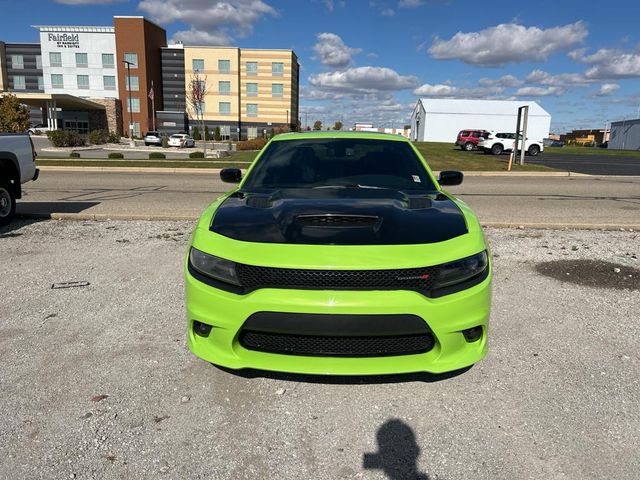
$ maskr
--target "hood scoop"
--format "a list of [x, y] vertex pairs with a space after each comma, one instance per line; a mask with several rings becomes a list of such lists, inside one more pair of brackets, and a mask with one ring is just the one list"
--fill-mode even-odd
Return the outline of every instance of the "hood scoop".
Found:
[[423, 209], [427, 209], [432, 207], [432, 202], [431, 198], [424, 196], [408, 196], [407, 205], [408, 209], [413, 210]]
[[332, 227], [337, 228], [370, 227], [374, 226], [380, 222], [380, 217], [371, 215], [357, 215], [335, 214], [311, 214], [309, 215], [300, 215], [296, 217], [297, 222], [303, 226], [308, 227]]

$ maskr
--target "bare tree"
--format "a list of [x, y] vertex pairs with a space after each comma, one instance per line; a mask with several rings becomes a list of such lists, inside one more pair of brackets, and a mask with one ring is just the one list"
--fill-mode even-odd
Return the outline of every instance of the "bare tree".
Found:
[[[207, 79], [206, 74], [203, 78], [198, 71], [195, 71], [190, 80], [186, 97], [187, 106], [190, 117], [197, 121], [200, 127], [200, 131], [204, 134], [205, 128], [204, 121], [205, 99], [208, 92]], [[207, 144], [205, 139], [204, 144], [204, 155], [206, 158], [207, 148]]]

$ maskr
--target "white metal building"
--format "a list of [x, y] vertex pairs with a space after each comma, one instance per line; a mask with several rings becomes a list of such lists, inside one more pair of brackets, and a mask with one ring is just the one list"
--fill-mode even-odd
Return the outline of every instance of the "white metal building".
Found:
[[640, 119], [632, 119], [613, 122], [611, 124], [610, 136], [609, 138], [608, 149], [627, 150], [640, 150]]
[[507, 132], [515, 132], [516, 128], [518, 108], [522, 106], [529, 106], [527, 133], [528, 138], [541, 140], [549, 136], [551, 115], [534, 101], [471, 100], [467, 99], [438, 99], [424, 98], [418, 100], [411, 117], [411, 139], [416, 141], [455, 142], [459, 131], [467, 129], [480, 129]]

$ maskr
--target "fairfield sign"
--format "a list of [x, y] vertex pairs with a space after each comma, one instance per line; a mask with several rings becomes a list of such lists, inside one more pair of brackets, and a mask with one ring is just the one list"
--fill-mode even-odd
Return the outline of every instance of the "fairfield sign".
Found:
[[64, 33], [60, 34], [48, 33], [48, 42], [55, 42], [58, 48], [80, 48], [79, 38], [79, 34], [72, 34]]

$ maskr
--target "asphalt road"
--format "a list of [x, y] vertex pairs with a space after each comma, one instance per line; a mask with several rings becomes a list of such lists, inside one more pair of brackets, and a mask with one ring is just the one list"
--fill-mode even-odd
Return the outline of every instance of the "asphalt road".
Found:
[[[545, 224], [559, 227], [575, 225], [610, 225], [637, 228], [640, 224], [640, 177], [527, 177], [515, 176], [475, 177], [469, 175], [461, 186], [450, 187], [449, 191], [461, 198], [472, 206], [484, 224]], [[220, 181], [217, 174], [116, 173], [43, 171], [38, 181], [24, 184], [24, 198], [18, 203], [18, 213], [42, 214], [69, 213], [127, 218], [196, 219], [207, 204], [231, 187]]]
[[554, 153], [552, 149], [546, 151], [538, 157], [526, 157], [526, 163], [538, 164], [564, 171], [568, 171], [593, 175], [613, 175], [640, 176], [640, 156], [626, 156], [624, 151], [619, 152], [619, 156], [603, 155], [587, 155]]
[[[639, 281], [639, 232], [492, 230], [486, 232], [494, 254], [494, 294], [488, 357], [471, 369], [454, 377], [421, 375], [381, 377], [307, 377], [254, 372], [255, 378], [223, 371], [191, 355], [186, 346], [182, 267], [192, 222], [37, 222], [25, 221], [0, 230], [0, 459], [0, 479], [181, 479], [448, 480], [637, 479], [640, 468], [640, 416]], [[86, 287], [51, 289], [54, 282], [87, 281]], [[591, 266], [605, 266], [594, 287], [579, 285], [598, 269]], [[566, 262], [588, 268], [564, 270]], [[551, 277], [539, 272], [551, 264]]]

